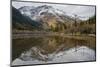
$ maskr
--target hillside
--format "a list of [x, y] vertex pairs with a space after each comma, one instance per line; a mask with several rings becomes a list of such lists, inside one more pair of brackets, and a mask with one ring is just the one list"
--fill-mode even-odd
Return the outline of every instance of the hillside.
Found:
[[19, 29], [23, 30], [27, 30], [25, 29], [30, 30], [39, 29], [41, 25], [42, 24], [40, 24], [37, 22], [32, 20], [27, 16], [22, 15], [16, 8], [12, 7], [12, 25], [13, 29], [17, 29], [21, 30]]

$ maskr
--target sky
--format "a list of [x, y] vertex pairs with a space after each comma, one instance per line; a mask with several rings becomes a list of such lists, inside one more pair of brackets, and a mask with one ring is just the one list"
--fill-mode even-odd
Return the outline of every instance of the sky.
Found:
[[19, 8], [23, 6], [34, 6], [35, 7], [43, 5], [48, 5], [53, 7], [53, 8], [61, 10], [65, 12], [67, 14], [65, 15], [74, 16], [74, 14], [75, 14], [80, 17], [80, 19], [86, 20], [87, 19], [95, 14], [95, 6], [88, 6], [84, 5], [86, 6], [82, 5], [75, 5], [69, 4], [71, 5], [67, 4], [66, 5], [64, 4], [55, 4], [51, 3], [53, 4], [47, 3], [43, 3], [29, 2], [23, 2], [13, 1], [12, 4], [14, 7], [18, 9]]

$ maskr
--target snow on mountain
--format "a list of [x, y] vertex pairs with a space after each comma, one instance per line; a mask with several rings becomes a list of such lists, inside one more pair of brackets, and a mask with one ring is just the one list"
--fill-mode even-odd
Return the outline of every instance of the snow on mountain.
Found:
[[31, 18], [31, 19], [36, 21], [40, 23], [41, 24], [42, 24], [43, 29], [49, 29], [53, 28], [56, 29], [57, 27], [61, 27], [63, 28], [59, 28], [62, 29], [64, 28], [62, 27], [68, 23], [69, 24], [70, 24], [74, 22], [73, 19], [74, 18], [72, 18], [66, 14], [63, 10], [57, 9], [51, 6], [47, 5], [43, 5], [41, 6], [34, 7], [32, 6], [26, 6], [19, 8], [19, 10], [22, 14], [27, 16]]
[[36, 7], [32, 6], [24, 6], [20, 8], [19, 7], [19, 12], [20, 10], [21, 14], [31, 17], [31, 10], [32, 10]]
[[62, 20], [60, 21], [64, 21], [58, 16], [61, 15], [65, 15], [65, 12], [61, 10], [53, 8], [52, 6], [45, 5], [36, 7], [30, 6], [25, 6], [18, 9], [22, 12], [21, 13], [28, 16], [34, 20], [37, 20], [42, 17], [46, 15], [44, 14], [48, 14], [46, 13], [54, 15], [56, 18]]

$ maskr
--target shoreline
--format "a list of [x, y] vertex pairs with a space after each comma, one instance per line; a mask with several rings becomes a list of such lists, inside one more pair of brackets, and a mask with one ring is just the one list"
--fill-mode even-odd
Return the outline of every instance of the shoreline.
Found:
[[48, 37], [52, 36], [50, 37], [54, 36], [65, 37], [69, 38], [82, 39], [80, 38], [84, 39], [82, 38], [88, 38], [93, 37], [91, 38], [96, 38], [96, 36], [94, 35], [89, 34], [87, 35], [82, 34], [84, 35], [77, 35], [65, 34], [12, 34], [12, 39], [23, 38], [27, 38], [40, 37]]

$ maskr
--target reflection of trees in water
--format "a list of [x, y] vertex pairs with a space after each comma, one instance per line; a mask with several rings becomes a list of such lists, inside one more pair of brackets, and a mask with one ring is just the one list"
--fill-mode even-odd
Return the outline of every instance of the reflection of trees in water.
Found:
[[51, 53], [56, 50], [57, 46], [58, 43], [57, 43], [55, 38], [51, 38], [47, 37], [49, 38], [44, 38], [41, 46], [39, 47], [46, 51], [43, 53], [45, 54]]
[[[69, 39], [71, 38], [58, 37], [46, 37], [48, 38], [44, 38], [41, 46], [39, 47], [42, 48], [44, 50], [44, 54], [55, 53], [53, 52], [58, 52], [70, 49], [71, 48], [76, 47], [77, 48], [79, 46], [87, 44], [85, 43], [87, 42], [83, 40], [71, 39], [73, 38]], [[76, 49], [76, 51], [77, 51], [77, 50]]]

